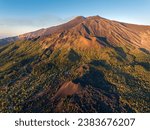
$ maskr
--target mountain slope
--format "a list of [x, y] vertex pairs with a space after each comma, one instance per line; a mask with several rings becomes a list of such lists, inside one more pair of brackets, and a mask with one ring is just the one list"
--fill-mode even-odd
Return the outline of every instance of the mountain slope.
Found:
[[74, 19], [64, 24], [58, 26], [54, 26], [49, 28], [37, 30], [37, 31], [24, 34], [19, 36], [21, 38], [29, 39], [34, 38], [41, 36], [46, 36], [56, 33], [62, 32], [71, 28], [75, 26], [79, 23], [83, 21], [85, 18], [81, 16], [77, 17]]
[[0, 48], [0, 100], [1, 104], [0, 111], [3, 112], [150, 112], [150, 107], [149, 103], [150, 97], [150, 48], [149, 35], [150, 27], [146, 26], [127, 24], [102, 18], [98, 16], [88, 17], [86, 18], [80, 16], [65, 24], [22, 35], [17, 41]]
[[[86, 18], [82, 16], [79, 16], [74, 19], [64, 24], [57, 26], [49, 27], [51, 28], [42, 29], [32, 32], [24, 34], [14, 37], [7, 38], [3, 39], [0, 40], [0, 43], [1, 45], [16, 41], [19, 39], [21, 40], [37, 38], [41, 37], [45, 37], [58, 33], [65, 32], [75, 27], [75, 30], [77, 30], [76, 26], [81, 26], [77, 28], [80, 29], [82, 28], [82, 26], [88, 31], [92, 34], [90, 35], [96, 36], [107, 37], [108, 40], [113, 43], [113, 42], [116, 43], [116, 40], [122, 38], [119, 42], [121, 41], [123, 43], [128, 41], [129, 43], [136, 44], [139, 46], [137, 47], [143, 46], [149, 49], [149, 42], [150, 32], [150, 28], [149, 26], [139, 25], [130, 24], [113, 21], [108, 20], [98, 16], [88, 17]], [[91, 30], [88, 30], [87, 26], [89, 26]], [[101, 30], [101, 31], [99, 30], [100, 28]], [[115, 41], [112, 40], [116, 39], [115, 40]], [[88, 25], [83, 25], [86, 24]]]
[[12, 37], [1, 39], [0, 40], [0, 48], [2, 46], [10, 43], [18, 40], [18, 39], [17, 35], [16, 37]]

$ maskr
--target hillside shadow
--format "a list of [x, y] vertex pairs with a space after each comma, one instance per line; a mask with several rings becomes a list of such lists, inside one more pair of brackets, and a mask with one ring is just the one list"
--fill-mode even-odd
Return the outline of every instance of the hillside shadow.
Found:
[[138, 49], [147, 54], [150, 54], [150, 51], [149, 51], [144, 48], [140, 48]]
[[108, 82], [105, 78], [103, 73], [98, 70], [94, 69], [96, 68], [90, 67], [89, 71], [88, 71], [81, 77], [77, 78], [74, 80], [72, 81], [77, 84], [80, 83], [82, 87], [90, 86], [101, 89], [101, 90], [109, 92], [109, 91], [113, 92], [115, 90], [115, 86]]
[[121, 58], [125, 59], [127, 55], [126, 54], [123, 49], [124, 48], [112, 46], [114, 45], [110, 43], [109, 42], [106, 37], [98, 37], [96, 35], [96, 39], [97, 37], [99, 41], [101, 41], [101, 43], [107, 47], [113, 48], [117, 53], [120, 57], [121, 55]]
[[110, 70], [112, 67], [104, 60], [93, 60], [89, 63], [92, 65], [99, 67], [99, 66], [103, 67], [108, 70]]
[[80, 60], [81, 58], [81, 57], [77, 52], [72, 49], [69, 51], [68, 58], [71, 62], [75, 62]]
[[127, 55], [126, 54], [122, 48], [120, 47], [114, 47], [115, 51], [124, 59], [125, 59]]
[[85, 30], [89, 35], [90, 33], [90, 31], [87, 26], [82, 23], [82, 25]]

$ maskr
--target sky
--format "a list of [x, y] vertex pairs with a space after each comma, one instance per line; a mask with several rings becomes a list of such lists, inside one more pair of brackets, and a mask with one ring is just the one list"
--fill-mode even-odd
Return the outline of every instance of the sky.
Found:
[[86, 16], [84, 17], [98, 15], [102, 17], [106, 18], [123, 22], [139, 24], [148, 25], [150, 25], [150, 0], [0, 0], [0, 38], [8, 37], [10, 36], [14, 36], [39, 29], [53, 26], [61, 24], [66, 22], [72, 19], [77, 16]]

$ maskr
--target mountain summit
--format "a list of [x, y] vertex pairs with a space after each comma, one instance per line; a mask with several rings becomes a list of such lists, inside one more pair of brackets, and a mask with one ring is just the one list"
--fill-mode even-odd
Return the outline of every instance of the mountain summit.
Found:
[[87, 17], [79, 16], [75, 18], [67, 23], [57, 26], [51, 27], [46, 29], [42, 29], [37, 31], [25, 34], [18, 36], [21, 38], [29, 39], [39, 37], [51, 35], [53, 34], [65, 32], [65, 33], [70, 32], [68, 31], [76, 33], [76, 35], [82, 35], [85, 40], [94, 39], [94, 38], [98, 40], [98, 37], [105, 38], [111, 43], [114, 44], [125, 44], [129, 45], [130, 44], [136, 47], [146, 48], [150, 50], [150, 45], [148, 41], [149, 41], [150, 33], [150, 28], [149, 26], [137, 25], [127, 24], [110, 20], [103, 18], [99, 16], [95, 16]]
[[77, 32], [78, 33], [84, 37], [91, 38], [93, 39], [93, 37], [97, 38], [98, 37], [105, 37], [110, 43], [115, 44], [131, 44], [134, 46], [141, 48], [146, 48], [150, 50], [149, 40], [150, 34], [150, 26], [138, 25], [123, 23], [106, 19], [99, 16], [93, 16], [87, 17], [79, 16], [64, 24], [56, 26], [50, 27], [51, 28], [41, 29], [39, 30], [14, 37], [0, 40], [0, 45], [15, 41], [19, 39], [25, 39], [27, 40], [35, 38], [44, 37], [58, 33], [66, 33], [70, 31], [72, 32], [74, 31], [78, 36]]
[[47, 36], [51, 34], [63, 32], [64, 31], [74, 27], [75, 26], [79, 23], [81, 23], [85, 18], [81, 16], [79, 16], [70, 21], [66, 23], [61, 25], [55, 26], [45, 29], [41, 29], [34, 32], [27, 33], [19, 36], [21, 38], [28, 38], [26, 39], [35, 38], [41, 36]]
[[[150, 79], [149, 81], [150, 73], [150, 26], [138, 25], [124, 23], [106, 19], [99, 16], [93, 16], [87, 17], [79, 16], [64, 24], [24, 34], [11, 39], [11, 43], [1, 47], [0, 50], [0, 92], [2, 105], [0, 108], [0, 112], [150, 112], [149, 99], [150, 101]], [[5, 39], [5, 42], [10, 41], [9, 39]]]

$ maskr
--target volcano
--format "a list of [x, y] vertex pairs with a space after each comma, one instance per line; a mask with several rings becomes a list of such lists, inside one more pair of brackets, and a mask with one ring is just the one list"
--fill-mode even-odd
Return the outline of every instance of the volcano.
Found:
[[3, 112], [88, 112], [107, 112], [150, 112], [150, 107], [149, 103], [150, 97], [150, 79], [149, 81], [150, 73], [150, 26], [130, 24], [106, 19], [99, 16], [93, 16], [87, 17], [79, 16], [64, 24], [28, 33], [11, 38], [3, 39], [0, 42], [0, 68], [0, 96], [1, 104], [0, 111]]

